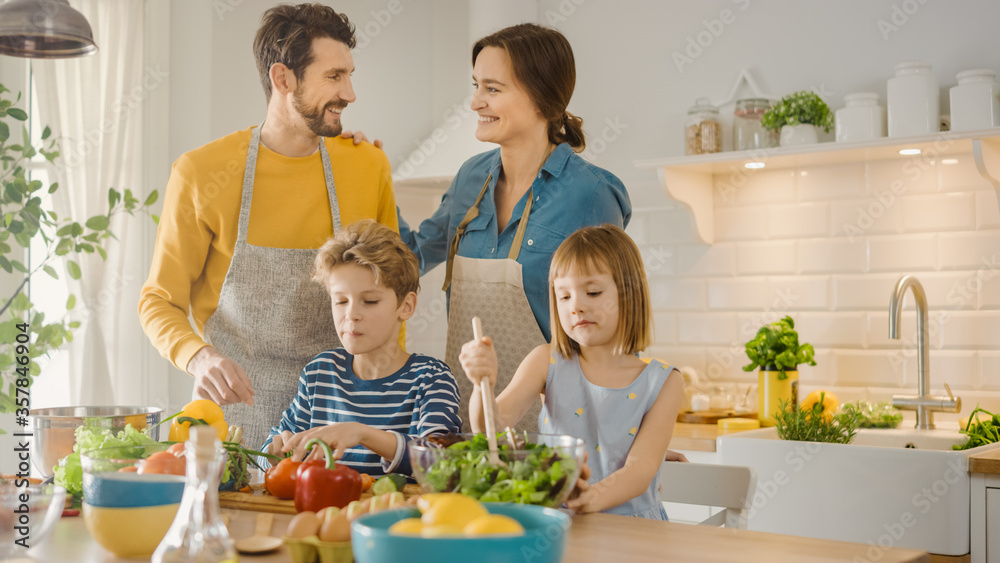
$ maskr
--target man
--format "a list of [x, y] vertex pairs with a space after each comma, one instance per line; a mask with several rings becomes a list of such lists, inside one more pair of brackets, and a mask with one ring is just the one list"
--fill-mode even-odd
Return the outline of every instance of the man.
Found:
[[341, 137], [341, 112], [356, 98], [352, 86], [354, 31], [346, 16], [320, 4], [278, 5], [266, 11], [254, 40], [254, 53], [268, 105], [264, 124], [228, 135], [182, 155], [174, 164], [167, 188], [152, 266], [139, 301], [139, 317], [147, 335], [163, 356], [195, 377], [194, 395], [223, 405], [228, 423], [243, 426], [247, 445], [260, 445], [296, 393], [298, 373], [318, 351], [339, 347], [326, 291], [309, 279], [315, 250], [343, 226], [369, 217], [398, 230], [389, 162], [383, 153], [368, 143], [357, 146]]

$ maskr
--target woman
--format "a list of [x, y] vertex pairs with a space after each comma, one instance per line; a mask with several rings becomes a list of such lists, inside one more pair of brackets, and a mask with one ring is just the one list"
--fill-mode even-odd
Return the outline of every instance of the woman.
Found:
[[[573, 50], [560, 32], [533, 24], [521, 24], [501, 30], [476, 42], [472, 51], [474, 90], [471, 107], [479, 116], [476, 138], [499, 145], [499, 149], [471, 157], [459, 170], [436, 212], [413, 232], [400, 216], [400, 234], [419, 258], [422, 274], [447, 261], [445, 288], [450, 297], [446, 361], [455, 373], [463, 400], [460, 416], [468, 429], [467, 399], [472, 389], [457, 359], [463, 344], [473, 338], [471, 320], [474, 315], [482, 319], [485, 333], [495, 340], [498, 357], [500, 389], [504, 388], [525, 356], [536, 347], [550, 340], [547, 275], [553, 252], [568, 235], [583, 226], [609, 223], [625, 228], [631, 215], [631, 204], [624, 186], [616, 176], [583, 160], [577, 153], [585, 148], [582, 120], [566, 111], [576, 83]], [[539, 400], [529, 410], [530, 430], [536, 429]]]

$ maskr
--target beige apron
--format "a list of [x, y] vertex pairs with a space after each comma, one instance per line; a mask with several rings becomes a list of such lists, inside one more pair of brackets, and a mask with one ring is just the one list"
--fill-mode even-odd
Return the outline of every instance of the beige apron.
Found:
[[[286, 249], [255, 246], [247, 243], [247, 237], [257, 156], [260, 140], [260, 127], [255, 127], [247, 154], [237, 239], [232, 260], [221, 289], [218, 307], [205, 324], [205, 340], [245, 369], [255, 391], [253, 407], [240, 403], [223, 407], [227, 423], [244, 427], [244, 445], [256, 449], [262, 445], [272, 427], [277, 424], [295, 396], [300, 372], [311, 359], [324, 350], [340, 347], [332, 317], [330, 296], [321, 285], [311, 280], [313, 261], [317, 251], [312, 249]], [[330, 205], [334, 234], [340, 230], [340, 215], [331, 166], [324, 140], [321, 136], [319, 146]]]
[[[444, 289], [451, 288], [446, 353], [446, 362], [454, 372], [460, 393], [461, 401], [459, 414], [463, 422], [463, 431], [470, 431], [468, 409], [473, 386], [466, 376], [458, 359], [463, 344], [473, 339], [472, 317], [477, 316], [482, 319], [484, 335], [492, 337], [498, 358], [497, 395], [509, 384], [518, 366], [533, 349], [546, 342], [531, 309], [523, 288], [521, 264], [517, 262], [533, 199], [533, 191], [529, 188], [525, 206], [507, 259], [476, 259], [456, 255], [459, 241], [469, 223], [478, 216], [480, 203], [492, 178], [490, 174], [475, 203], [469, 210], [457, 230], [451, 246]], [[516, 428], [537, 433], [541, 401], [536, 399]]]

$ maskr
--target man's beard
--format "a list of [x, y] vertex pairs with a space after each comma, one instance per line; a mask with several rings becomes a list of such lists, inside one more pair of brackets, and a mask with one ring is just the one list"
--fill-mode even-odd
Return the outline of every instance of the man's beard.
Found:
[[[314, 134], [324, 137], [337, 137], [342, 131], [343, 127], [339, 121], [333, 125], [326, 123], [325, 118], [327, 110], [339, 107], [335, 104], [330, 103], [321, 108], [308, 106], [301, 97], [301, 91], [297, 89], [293, 95], [293, 106], [298, 113], [304, 118], [309, 128]], [[344, 103], [340, 108], [347, 107]]]

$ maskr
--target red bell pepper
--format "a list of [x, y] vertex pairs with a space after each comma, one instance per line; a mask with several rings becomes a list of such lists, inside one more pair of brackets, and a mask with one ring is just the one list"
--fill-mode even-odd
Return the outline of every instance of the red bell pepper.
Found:
[[322, 448], [325, 455], [325, 464], [321, 466], [310, 462], [301, 466], [295, 489], [295, 507], [297, 512], [309, 511], [318, 512], [326, 507], [335, 506], [341, 509], [354, 500], [359, 500], [362, 492], [362, 480], [358, 472], [346, 466], [336, 466], [329, 445], [318, 439], [312, 439], [306, 445], [305, 450], [309, 452], [314, 444]]

